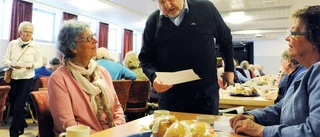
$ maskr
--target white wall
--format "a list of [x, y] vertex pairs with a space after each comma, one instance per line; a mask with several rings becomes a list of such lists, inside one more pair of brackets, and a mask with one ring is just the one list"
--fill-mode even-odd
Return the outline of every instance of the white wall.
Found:
[[3, 57], [6, 51], [8, 43], [9, 43], [8, 40], [0, 39], [0, 67], [4, 66], [2, 61], [3, 59]]
[[288, 43], [289, 42], [285, 41], [285, 36], [286, 38], [287, 34], [279, 34], [277, 38], [273, 40], [260, 40], [254, 41], [254, 64], [259, 64], [263, 66], [264, 68], [264, 72], [267, 74], [278, 75], [279, 70], [281, 65], [281, 56], [282, 52], [288, 49]]

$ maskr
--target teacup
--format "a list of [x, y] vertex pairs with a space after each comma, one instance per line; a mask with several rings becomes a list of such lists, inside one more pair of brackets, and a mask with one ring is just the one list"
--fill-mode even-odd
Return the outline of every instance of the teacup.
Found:
[[60, 137], [89, 137], [90, 135], [90, 128], [89, 126], [81, 125], [77, 125], [75, 126], [71, 126], [66, 128], [66, 132], [61, 133], [59, 136]]
[[160, 116], [164, 115], [165, 116], [169, 116], [170, 115], [170, 111], [166, 110], [155, 110], [154, 113], [154, 119]]

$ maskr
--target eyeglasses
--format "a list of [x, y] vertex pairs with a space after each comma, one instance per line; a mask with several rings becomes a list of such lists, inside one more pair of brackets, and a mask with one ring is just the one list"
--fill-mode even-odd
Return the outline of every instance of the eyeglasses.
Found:
[[97, 35], [95, 33], [87, 37], [79, 39], [78, 38], [77, 42], [83, 41], [81, 42], [88, 42], [92, 41], [92, 39]]
[[21, 32], [26, 33], [33, 34], [33, 32], [31, 31], [23, 31]]
[[306, 33], [304, 32], [294, 32], [289, 30], [288, 33], [291, 38], [293, 38], [295, 36], [306, 36]]

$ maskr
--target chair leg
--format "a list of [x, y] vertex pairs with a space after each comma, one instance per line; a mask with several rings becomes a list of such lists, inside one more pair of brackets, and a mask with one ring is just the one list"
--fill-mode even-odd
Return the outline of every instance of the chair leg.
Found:
[[7, 106], [7, 108], [6, 117], [4, 123], [7, 124], [8, 122], [10, 110], [11, 107], [9, 103]]
[[27, 104], [31, 117], [33, 121], [33, 123], [36, 123], [33, 113], [30, 106], [30, 105], [29, 101]]

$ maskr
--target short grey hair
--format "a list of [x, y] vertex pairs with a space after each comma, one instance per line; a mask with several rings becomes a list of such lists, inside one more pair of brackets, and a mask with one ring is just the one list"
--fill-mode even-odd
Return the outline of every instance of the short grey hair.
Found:
[[58, 41], [57, 45], [59, 50], [63, 55], [64, 53], [64, 58], [71, 58], [75, 57], [75, 54], [71, 51], [76, 48], [77, 44], [76, 38], [81, 34], [83, 33], [85, 29], [90, 28], [90, 27], [86, 22], [73, 20], [67, 20], [69, 21], [65, 21], [61, 29], [60, 30], [58, 37]]
[[240, 64], [240, 67], [246, 70], [249, 69], [249, 62], [247, 60], [243, 60]]
[[282, 59], [290, 61], [294, 67], [297, 67], [301, 65], [294, 59], [296, 58], [291, 57], [289, 54], [288, 50], [285, 50], [281, 55]]
[[28, 21], [24, 21], [20, 23], [19, 26], [19, 31], [22, 32], [24, 28], [28, 27], [32, 29], [32, 31], [34, 31], [34, 27], [32, 23]]

